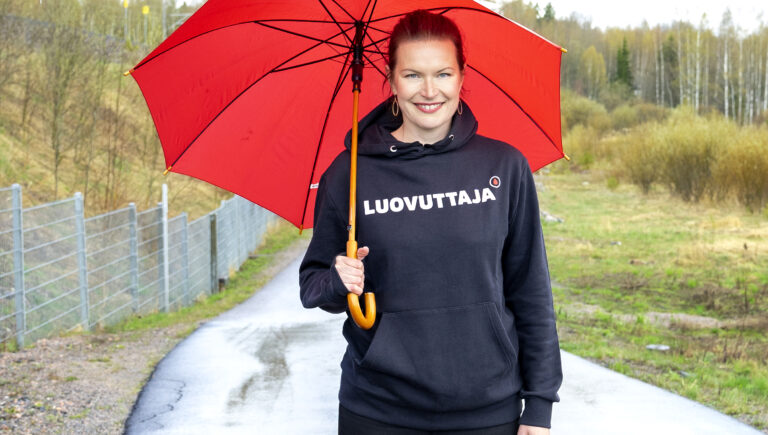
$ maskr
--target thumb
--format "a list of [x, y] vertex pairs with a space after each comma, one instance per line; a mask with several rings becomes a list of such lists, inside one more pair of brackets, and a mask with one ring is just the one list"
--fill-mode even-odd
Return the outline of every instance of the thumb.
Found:
[[359, 248], [357, 254], [358, 260], [361, 260], [369, 254], [369, 249], [366, 245], [365, 247]]

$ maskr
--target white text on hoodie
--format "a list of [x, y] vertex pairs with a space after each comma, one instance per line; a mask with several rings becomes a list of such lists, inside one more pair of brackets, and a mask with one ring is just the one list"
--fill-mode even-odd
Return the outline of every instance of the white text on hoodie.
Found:
[[384, 214], [389, 212], [414, 211], [418, 208], [422, 210], [428, 210], [434, 207], [439, 208], [450, 207], [483, 203], [497, 200], [490, 188], [483, 188], [482, 191], [479, 189], [474, 189], [474, 198], [464, 190], [453, 192], [438, 193], [423, 195], [415, 195], [408, 197], [396, 197], [374, 200], [374, 207], [371, 206], [371, 202], [368, 200], [363, 201], [364, 211], [364, 215], [379, 214]]

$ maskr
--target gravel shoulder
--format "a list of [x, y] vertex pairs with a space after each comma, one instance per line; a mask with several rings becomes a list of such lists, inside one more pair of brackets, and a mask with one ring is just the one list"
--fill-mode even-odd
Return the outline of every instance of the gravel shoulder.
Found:
[[[149, 378], [155, 365], [177, 344], [204, 322], [188, 322], [157, 329], [119, 333], [96, 332], [39, 340], [31, 346], [19, 351], [0, 353], [0, 433], [27, 434], [95, 433], [104, 434], [121, 434], [124, 423], [142, 387]], [[252, 278], [256, 280], [271, 278], [306, 249], [308, 239], [299, 239], [285, 250], [275, 255], [269, 265]]]

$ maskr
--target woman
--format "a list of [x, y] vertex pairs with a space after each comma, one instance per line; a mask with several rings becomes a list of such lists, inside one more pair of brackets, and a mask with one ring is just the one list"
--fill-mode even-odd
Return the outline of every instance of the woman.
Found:
[[[526, 160], [513, 146], [475, 134], [478, 125], [469, 107], [460, 100], [465, 63], [460, 32], [452, 21], [441, 15], [418, 11], [406, 15], [394, 28], [389, 43], [387, 75], [393, 96], [360, 121], [358, 152], [358, 200], [358, 261], [344, 256], [348, 209], [349, 151], [342, 152], [323, 175], [317, 194], [313, 237], [300, 269], [302, 305], [341, 314], [346, 308], [347, 292], [375, 291], [379, 311], [374, 328], [360, 330], [348, 315], [342, 331], [349, 345], [343, 358], [340, 393], [339, 433], [372, 434], [464, 433], [501, 434], [548, 434], [552, 409], [562, 377], [551, 290], [534, 182]], [[350, 149], [350, 133], [345, 142]]]

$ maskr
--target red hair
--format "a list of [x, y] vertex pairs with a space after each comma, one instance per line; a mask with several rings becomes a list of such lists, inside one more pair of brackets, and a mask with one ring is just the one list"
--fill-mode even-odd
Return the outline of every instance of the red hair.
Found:
[[462, 35], [457, 25], [451, 19], [440, 14], [436, 14], [423, 10], [416, 10], [403, 16], [393, 29], [389, 39], [388, 48], [388, 63], [390, 74], [395, 70], [397, 50], [401, 43], [415, 40], [446, 39], [452, 42], [456, 48], [456, 58], [460, 71], [464, 70], [466, 61], [464, 53]]

